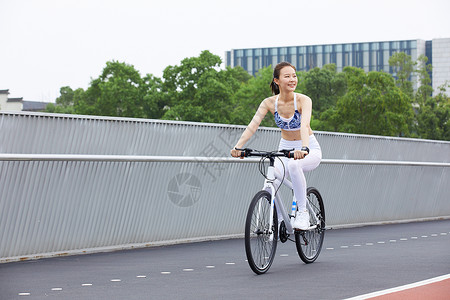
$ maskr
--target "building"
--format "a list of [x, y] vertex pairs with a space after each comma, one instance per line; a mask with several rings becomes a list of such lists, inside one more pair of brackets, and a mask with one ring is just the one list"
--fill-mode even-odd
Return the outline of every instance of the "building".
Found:
[[[445, 39], [434, 39], [431, 44], [432, 48], [432, 64], [433, 68], [432, 75], [433, 88], [435, 91], [435, 93], [440, 91], [436, 90], [441, 86], [446, 84], [450, 84], [450, 37]], [[449, 88], [445, 94], [450, 95]]]
[[17, 98], [8, 98], [9, 92], [8, 88], [5, 90], [0, 90], [0, 110], [3, 111], [45, 111], [46, 107], [49, 103], [45, 102], [27, 101], [23, 100], [23, 97]]
[[[428, 56], [428, 63], [432, 63], [433, 69], [431, 76], [433, 89], [437, 92], [438, 87], [448, 82], [450, 84], [450, 38], [444, 39], [434, 39], [430, 41], [420, 40], [409, 40], [374, 42], [314, 45], [264, 48], [240, 49], [234, 49], [225, 52], [225, 65], [230, 67], [241, 66], [251, 75], [255, 75], [261, 68], [276, 64], [282, 61], [287, 61], [296, 66], [297, 70], [302, 71], [307, 71], [313, 68], [322, 66], [332, 63], [336, 65], [338, 71], [342, 71], [345, 66], [352, 66], [364, 69], [366, 72], [373, 71], [383, 71], [395, 75], [393, 70], [389, 66], [389, 59], [392, 54], [396, 52], [404, 52], [411, 56], [412, 60], [416, 61], [421, 54]], [[415, 76], [411, 77], [415, 88], [417, 80]], [[450, 90], [446, 93], [450, 95]]]

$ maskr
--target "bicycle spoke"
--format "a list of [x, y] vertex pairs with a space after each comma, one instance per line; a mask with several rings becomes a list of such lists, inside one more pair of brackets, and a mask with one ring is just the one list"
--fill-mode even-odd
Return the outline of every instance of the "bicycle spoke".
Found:
[[322, 246], [324, 236], [325, 218], [325, 214], [322, 200], [320, 195], [318, 191], [311, 187], [308, 191], [308, 195], [307, 199], [308, 203], [307, 207], [308, 207], [310, 215], [310, 222], [312, 226], [316, 226], [315, 228], [305, 231], [296, 234], [296, 238], [297, 250], [301, 259], [306, 263], [311, 263], [315, 261], [320, 253]]
[[[246, 234], [245, 238], [246, 242], [246, 252], [248, 261], [250, 266], [255, 273], [260, 274], [265, 273], [271, 265], [275, 254], [276, 246], [276, 233], [270, 227], [270, 216], [271, 212], [270, 195], [268, 192], [262, 191], [255, 196], [251, 203], [247, 217], [246, 226]], [[276, 221], [273, 222], [273, 226], [277, 226]], [[276, 212], [274, 218], [276, 218]]]

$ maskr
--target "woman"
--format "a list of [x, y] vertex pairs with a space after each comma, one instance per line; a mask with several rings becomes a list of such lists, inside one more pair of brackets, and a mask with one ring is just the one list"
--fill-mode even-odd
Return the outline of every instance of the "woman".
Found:
[[[277, 126], [281, 128], [281, 139], [279, 145], [279, 150], [286, 149], [295, 149], [294, 154], [294, 159], [283, 158], [284, 165], [287, 166], [286, 172], [290, 177], [293, 184], [294, 196], [297, 203], [298, 210], [293, 223], [293, 227], [300, 230], [305, 230], [309, 228], [309, 216], [306, 206], [306, 197], [307, 187], [304, 172], [315, 169], [320, 163], [322, 156], [321, 148], [314, 135], [310, 127], [310, 123], [312, 110], [312, 101], [308, 96], [301, 94], [295, 92], [298, 81], [295, 67], [287, 62], [281, 62], [274, 67], [273, 78], [271, 85], [273, 96], [265, 99], [261, 103], [256, 113], [231, 152], [232, 157], [240, 157], [241, 152], [235, 148], [243, 148], [245, 144], [252, 136], [269, 110], [274, 116]], [[276, 160], [275, 166], [276, 170], [277, 178], [282, 177], [283, 168], [280, 161]], [[278, 179], [274, 183], [278, 186], [282, 182]]]

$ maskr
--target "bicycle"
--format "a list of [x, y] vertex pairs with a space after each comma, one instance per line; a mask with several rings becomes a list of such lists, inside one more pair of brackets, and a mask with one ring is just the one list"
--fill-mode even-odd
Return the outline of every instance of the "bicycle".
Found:
[[[251, 269], [258, 275], [266, 273], [271, 266], [274, 259], [277, 246], [278, 238], [283, 244], [288, 240], [295, 242], [297, 251], [302, 261], [308, 264], [314, 262], [320, 254], [323, 242], [325, 230], [325, 212], [322, 198], [318, 190], [312, 186], [307, 189], [307, 207], [310, 217], [310, 227], [306, 230], [298, 230], [293, 228], [291, 222], [295, 217], [297, 205], [294, 197], [292, 205], [291, 214], [287, 213], [282, 202], [281, 195], [276, 193], [283, 183], [292, 190], [292, 183], [283, 176], [280, 185], [277, 190], [273, 183], [275, 179], [275, 159], [282, 156], [293, 158], [294, 149], [268, 152], [249, 149], [250, 148], [241, 149], [235, 148], [241, 152], [241, 157], [257, 156], [261, 158], [259, 165], [260, 172], [265, 178], [264, 186], [262, 190], [256, 193], [251, 202], [247, 214], [245, 226], [245, 247], [247, 259]], [[265, 174], [264, 172], [264, 161], [269, 158], [269, 165]], [[278, 213], [281, 213], [282, 221], [278, 225]], [[289, 235], [295, 235], [295, 240], [291, 239]]]

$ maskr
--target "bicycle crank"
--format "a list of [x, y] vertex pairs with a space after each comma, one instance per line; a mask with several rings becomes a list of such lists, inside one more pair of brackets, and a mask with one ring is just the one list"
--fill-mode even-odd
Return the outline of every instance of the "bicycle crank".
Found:
[[281, 221], [279, 232], [279, 237], [281, 242], [284, 243], [288, 240], [289, 236], [289, 234], [287, 234], [286, 227], [284, 221]]

